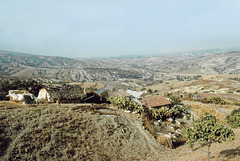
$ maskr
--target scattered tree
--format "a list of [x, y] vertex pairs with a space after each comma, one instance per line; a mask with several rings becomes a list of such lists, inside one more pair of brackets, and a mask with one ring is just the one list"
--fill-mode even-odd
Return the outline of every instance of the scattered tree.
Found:
[[225, 127], [218, 122], [215, 117], [210, 114], [204, 114], [206, 115], [202, 115], [199, 120], [194, 123], [193, 127], [189, 128], [185, 128], [183, 131], [183, 134], [187, 136], [190, 146], [193, 147], [194, 142], [198, 142], [203, 146], [207, 145], [208, 147], [208, 152], [207, 150], [208, 157], [208, 161], [209, 159], [209, 152], [211, 144], [217, 142], [215, 143], [220, 143], [227, 140], [233, 140], [235, 136], [233, 131], [229, 128]]
[[231, 113], [231, 114], [227, 116], [227, 121], [232, 127], [236, 128], [240, 127], [240, 108], [236, 109], [234, 109]]

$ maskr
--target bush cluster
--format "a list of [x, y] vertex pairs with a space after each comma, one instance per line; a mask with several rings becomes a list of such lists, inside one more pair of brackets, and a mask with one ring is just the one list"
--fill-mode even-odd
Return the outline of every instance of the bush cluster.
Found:
[[227, 102], [220, 97], [211, 97], [207, 98], [207, 101], [210, 103], [222, 105], [225, 105]]
[[132, 111], [136, 111], [139, 113], [144, 112], [147, 116], [149, 119], [156, 120], [164, 120], [168, 118], [179, 118], [183, 117], [183, 114], [188, 114], [188, 112], [187, 108], [183, 105], [174, 105], [174, 106], [170, 108], [165, 106], [160, 108], [150, 108], [152, 107], [147, 108], [143, 108], [141, 104], [128, 97], [124, 97], [110, 96], [107, 100], [112, 104], [120, 109], [122, 109]]
[[117, 108], [131, 111], [135, 111], [139, 113], [141, 113], [143, 110], [143, 108], [141, 104], [137, 102], [130, 98], [126, 97], [111, 96], [107, 98], [107, 102], [108, 101], [113, 104], [113, 105], [119, 107]]
[[183, 114], [189, 114], [189, 113], [186, 107], [182, 105], [174, 105], [174, 106], [170, 108], [168, 107], [162, 107], [158, 109], [152, 108], [148, 108], [144, 109], [144, 111], [147, 115], [150, 118], [148, 119], [159, 120], [164, 120], [168, 118], [179, 118], [183, 117]]

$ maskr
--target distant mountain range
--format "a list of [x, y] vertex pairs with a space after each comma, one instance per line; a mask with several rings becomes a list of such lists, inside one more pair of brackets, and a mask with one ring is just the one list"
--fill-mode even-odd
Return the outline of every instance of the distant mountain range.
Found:
[[186, 74], [198, 74], [202, 75], [209, 74], [240, 74], [240, 52], [237, 51], [217, 53], [218, 50], [200, 51], [190, 52], [178, 54], [174, 56], [162, 56], [148, 57], [130, 56], [107, 59], [74, 59], [63, 57], [34, 55], [0, 50], [0, 74], [4, 77], [13, 77], [36, 78], [45, 80], [60, 81], [100, 81], [98, 80], [107, 81], [116, 81], [120, 79], [138, 79], [153, 80], [156, 73], [160, 73], [165, 74], [165, 73]]

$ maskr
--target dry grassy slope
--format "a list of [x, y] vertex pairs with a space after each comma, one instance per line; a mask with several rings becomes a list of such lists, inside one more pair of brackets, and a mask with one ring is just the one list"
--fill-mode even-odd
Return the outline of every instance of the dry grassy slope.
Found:
[[136, 114], [128, 114], [120, 111], [99, 106], [95, 106], [97, 109], [90, 109], [90, 107], [75, 105], [62, 105], [58, 107], [54, 105], [45, 105], [33, 107], [20, 106], [16, 104], [7, 102], [0, 102], [0, 143], [1, 145], [0, 160], [84, 160], [142, 160], [149, 154], [156, 155], [159, 150], [163, 149], [147, 131], [142, 129], [141, 123]]

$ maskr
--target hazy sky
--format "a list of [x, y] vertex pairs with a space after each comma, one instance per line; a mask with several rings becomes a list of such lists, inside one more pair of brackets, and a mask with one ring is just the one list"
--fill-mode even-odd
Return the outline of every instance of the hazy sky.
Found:
[[240, 0], [0, 0], [0, 50], [18, 51], [32, 54], [65, 56], [70, 57], [116, 56], [123, 55], [141, 55], [146, 54], [150, 55], [168, 52], [182, 51], [240, 46]]

